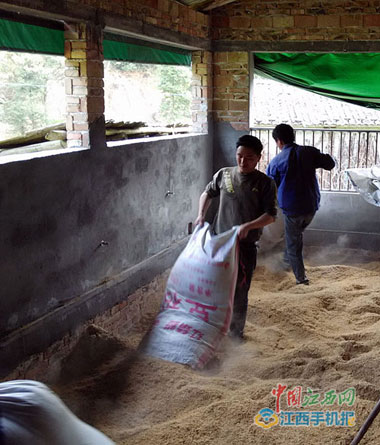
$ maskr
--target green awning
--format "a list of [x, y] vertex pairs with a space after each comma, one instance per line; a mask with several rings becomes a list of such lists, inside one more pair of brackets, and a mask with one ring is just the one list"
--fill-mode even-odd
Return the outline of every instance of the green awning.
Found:
[[[131, 39], [121, 36], [110, 34], [106, 34], [103, 42], [105, 60], [114, 60], [156, 64], [179, 65], [191, 66], [191, 52], [187, 50]], [[63, 30], [12, 21], [10, 20], [0, 19], [0, 50], [6, 50], [21, 51], [60, 55], [64, 55], [64, 34]]]
[[351, 53], [345, 54], [297, 53], [255, 53], [254, 58], [254, 66], [257, 73], [316, 93], [355, 104], [371, 108], [380, 109], [380, 83], [378, 79], [380, 68], [380, 53]]
[[62, 30], [54, 29], [28, 24], [8, 20], [0, 19], [0, 50], [6, 50], [21, 51], [42, 53], [56, 55], [64, 55], [64, 34]]
[[133, 39], [121, 36], [106, 34], [103, 43], [104, 58], [107, 60], [115, 60], [142, 63], [191, 66], [191, 52], [180, 48], [169, 47], [161, 45], [153, 44], [149, 42], [139, 41], [137, 43], [136, 39]]

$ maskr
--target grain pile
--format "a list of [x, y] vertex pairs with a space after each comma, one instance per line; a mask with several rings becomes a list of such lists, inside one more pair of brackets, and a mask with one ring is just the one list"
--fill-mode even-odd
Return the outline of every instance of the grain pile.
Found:
[[[132, 445], [195, 444], [235, 445], [244, 444], [349, 444], [380, 396], [380, 257], [375, 254], [345, 249], [326, 252], [308, 251], [307, 262], [310, 286], [297, 286], [291, 273], [278, 270], [276, 257], [266, 257], [256, 270], [251, 289], [245, 343], [237, 345], [226, 339], [220, 352], [207, 371], [196, 372], [184, 366], [137, 355], [136, 348], [154, 317], [154, 313], [148, 314], [141, 325], [126, 337], [113, 338], [100, 330], [90, 348], [104, 360], [96, 365], [89, 359], [89, 366], [77, 372], [70, 371], [70, 359], [62, 370], [62, 380], [53, 387], [70, 407], [84, 420], [99, 428], [118, 444]], [[253, 419], [261, 409], [267, 407], [275, 409], [275, 398], [270, 392], [279, 383], [294, 387], [311, 388], [321, 393], [333, 389], [339, 392], [351, 387], [356, 388], [356, 401], [351, 408], [356, 414], [356, 427], [275, 427], [265, 430], [254, 424]], [[380, 415], [362, 441], [362, 445], [380, 443]], [[287, 409], [285, 399], [281, 399], [282, 409]], [[158, 294], [156, 309], [163, 297]], [[88, 348], [88, 342], [83, 341], [83, 347]]]

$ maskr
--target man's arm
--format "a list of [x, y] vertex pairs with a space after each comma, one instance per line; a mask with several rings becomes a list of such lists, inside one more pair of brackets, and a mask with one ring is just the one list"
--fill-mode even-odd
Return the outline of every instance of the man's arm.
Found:
[[243, 224], [239, 227], [238, 235], [240, 239], [245, 239], [248, 235], [249, 231], [261, 228], [274, 222], [275, 221], [275, 217], [267, 213], [264, 213], [259, 217], [254, 220], [248, 222]]
[[266, 175], [272, 178], [275, 182], [278, 187], [280, 184], [280, 177], [277, 170], [277, 167], [274, 161], [272, 160], [268, 166], [266, 170]]
[[202, 227], [205, 221], [205, 219], [206, 213], [211, 203], [212, 198], [205, 192], [203, 192], [200, 197], [199, 202], [198, 215], [195, 221], [195, 225], [199, 224]]
[[199, 224], [202, 227], [205, 221], [205, 217], [208, 209], [210, 207], [211, 201], [214, 197], [220, 196], [220, 188], [219, 184], [221, 177], [223, 173], [223, 168], [214, 174], [212, 181], [209, 183], [207, 185], [204, 192], [200, 196], [198, 210], [198, 215], [195, 221], [195, 225]]
[[316, 160], [316, 167], [314, 168], [322, 168], [326, 170], [332, 170], [335, 166], [335, 162], [333, 158], [328, 154], [321, 153], [318, 149], [318, 154]]

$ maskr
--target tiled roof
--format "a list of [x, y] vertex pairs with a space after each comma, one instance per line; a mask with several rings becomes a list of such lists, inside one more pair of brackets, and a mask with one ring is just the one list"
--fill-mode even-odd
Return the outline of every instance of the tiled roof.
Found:
[[275, 125], [279, 123], [288, 123], [295, 127], [363, 127], [372, 127], [380, 125], [380, 111], [364, 107], [333, 99], [279, 82], [255, 75], [253, 90], [254, 97], [252, 113], [252, 122], [254, 126], [258, 126]]

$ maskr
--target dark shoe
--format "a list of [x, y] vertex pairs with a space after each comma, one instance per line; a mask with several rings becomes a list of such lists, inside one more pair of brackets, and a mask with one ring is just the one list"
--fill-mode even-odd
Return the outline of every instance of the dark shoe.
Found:
[[309, 280], [310, 279], [306, 278], [302, 280], [296, 280], [296, 284], [298, 285], [302, 284], [305, 285], [309, 285]]
[[228, 334], [228, 336], [233, 342], [238, 343], [243, 343], [245, 340], [244, 333], [242, 332], [229, 331]]

